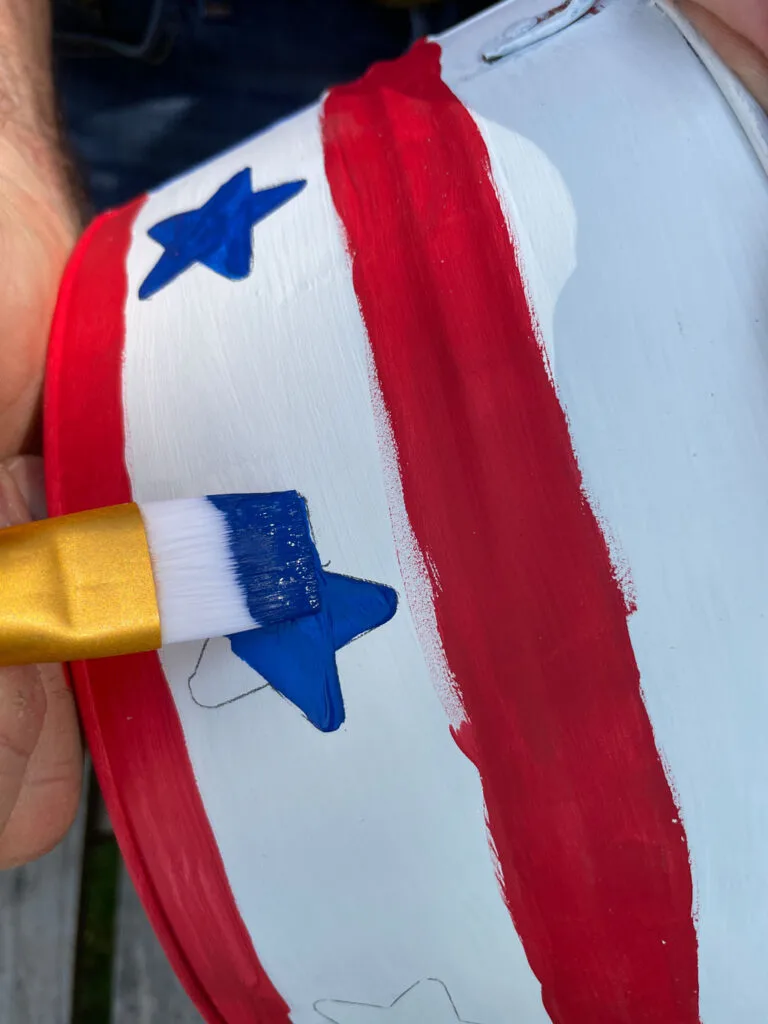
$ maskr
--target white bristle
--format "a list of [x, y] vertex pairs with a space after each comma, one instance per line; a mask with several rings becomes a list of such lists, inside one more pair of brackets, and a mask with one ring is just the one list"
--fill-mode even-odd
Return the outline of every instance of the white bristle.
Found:
[[146, 530], [157, 594], [163, 644], [221, 636], [251, 629], [256, 626], [237, 580], [236, 571], [228, 543], [226, 519], [205, 497], [141, 504], [140, 509]]

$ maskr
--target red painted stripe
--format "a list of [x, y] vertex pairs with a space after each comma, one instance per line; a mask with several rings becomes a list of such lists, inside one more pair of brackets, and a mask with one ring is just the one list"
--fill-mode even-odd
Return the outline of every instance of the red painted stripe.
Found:
[[[90, 749], [118, 840], [146, 910], [182, 983], [209, 1024], [289, 1024], [288, 1008], [260, 965], [238, 910], [197, 788], [176, 709], [156, 654], [95, 661], [74, 666], [75, 690]], [[126, 287], [125, 261], [140, 201], [98, 219], [83, 238], [68, 268], [57, 308], [49, 354], [46, 393], [46, 457], [49, 505], [53, 515], [132, 500], [125, 460], [121, 385]]]
[[693, 1024], [698, 1021], [697, 943], [692, 916], [692, 884], [685, 837], [643, 704], [624, 603], [598, 523], [585, 497], [563, 410], [545, 371], [514, 250], [490, 177], [487, 152], [475, 123], [440, 78], [440, 50], [424, 42], [398, 63], [375, 67], [361, 82], [333, 90], [325, 102], [324, 136], [326, 168], [335, 204], [347, 234], [355, 285], [398, 450], [406, 507], [418, 543], [436, 572], [435, 611], [445, 650], [470, 721], [461, 740], [479, 768], [508, 905], [543, 993], [545, 1006], [556, 1024]]

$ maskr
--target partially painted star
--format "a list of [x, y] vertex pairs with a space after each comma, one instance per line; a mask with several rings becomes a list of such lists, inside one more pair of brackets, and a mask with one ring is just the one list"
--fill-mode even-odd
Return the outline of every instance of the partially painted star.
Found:
[[334, 1000], [322, 1000], [315, 1003], [315, 1009], [325, 1021], [335, 1024], [471, 1024], [461, 1018], [446, 986], [438, 979], [428, 979], [417, 983], [403, 993], [389, 1006]]
[[223, 184], [203, 206], [162, 220], [149, 229], [148, 236], [163, 246], [164, 251], [139, 288], [139, 299], [149, 299], [194, 264], [201, 264], [218, 274], [232, 280], [242, 280], [249, 275], [252, 264], [252, 228], [299, 193], [306, 185], [306, 180], [296, 180], [252, 192], [250, 168], [245, 168]]
[[352, 641], [389, 621], [397, 609], [397, 592], [387, 586], [337, 574], [320, 571], [320, 611], [312, 615], [230, 636], [232, 651], [258, 673], [275, 689], [302, 710], [311, 723], [326, 733], [338, 729], [344, 721], [344, 705], [336, 661], [336, 651]]

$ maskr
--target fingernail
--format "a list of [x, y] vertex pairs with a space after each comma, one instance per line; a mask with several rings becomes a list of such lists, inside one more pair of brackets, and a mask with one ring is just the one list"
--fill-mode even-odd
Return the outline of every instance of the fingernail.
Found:
[[12, 526], [29, 520], [28, 510], [18, 487], [13, 477], [4, 464], [0, 464], [0, 527]]
[[17, 456], [6, 461], [5, 466], [14, 480], [33, 520], [44, 519], [47, 515], [47, 511], [43, 459], [38, 456]]

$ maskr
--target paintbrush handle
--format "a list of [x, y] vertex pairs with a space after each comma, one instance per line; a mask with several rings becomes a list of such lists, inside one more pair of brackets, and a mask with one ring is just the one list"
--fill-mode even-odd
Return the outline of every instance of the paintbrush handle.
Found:
[[160, 619], [145, 526], [137, 504], [129, 504], [89, 511], [0, 530], [0, 665], [76, 660], [158, 649], [161, 642]]

